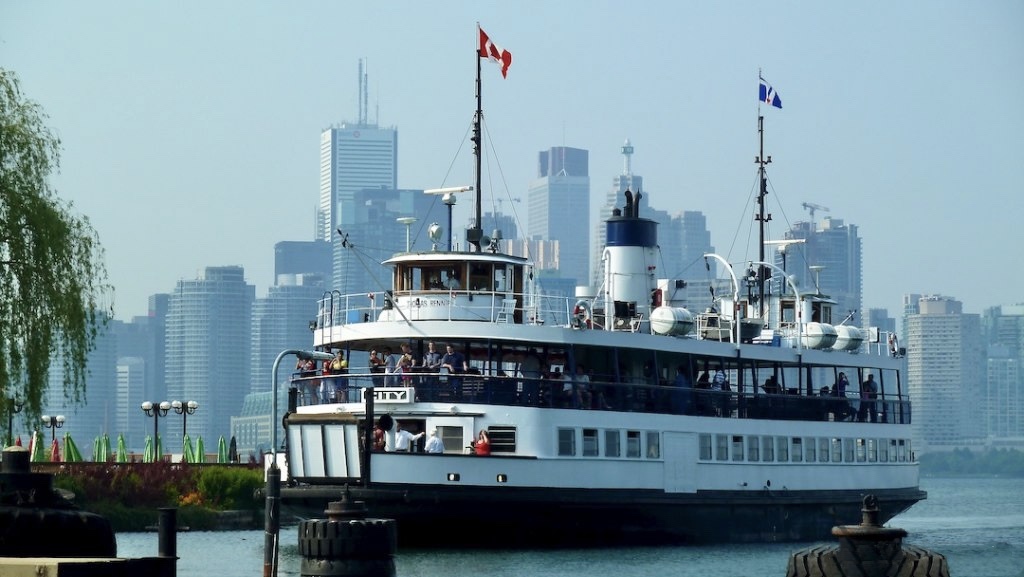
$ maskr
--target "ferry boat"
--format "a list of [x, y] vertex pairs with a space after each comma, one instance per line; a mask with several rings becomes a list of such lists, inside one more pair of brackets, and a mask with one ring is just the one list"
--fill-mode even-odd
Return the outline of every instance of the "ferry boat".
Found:
[[[858, 519], [864, 494], [876, 495], [885, 522], [924, 498], [911, 441], [911, 409], [900, 350], [889, 335], [838, 323], [832, 319], [832, 300], [816, 291], [801, 295], [765, 257], [740, 274], [759, 288], [741, 297], [737, 276], [725, 259], [711, 254], [729, 271], [733, 293], [717, 299], [713, 309], [694, 314], [681, 305], [677, 279], [658, 279], [657, 223], [640, 214], [640, 201], [629, 192], [607, 222], [602, 284], [595, 293], [560, 297], [540, 294], [530, 260], [502, 252], [500, 240], [480, 234], [478, 168], [476, 229], [467, 230], [467, 250], [439, 249], [439, 229], [433, 229], [434, 250], [398, 253], [385, 262], [393, 271], [392, 290], [353, 294], [325, 293], [313, 333], [317, 350], [342, 351], [350, 363], [345, 374], [294, 376], [285, 426], [282, 508], [299, 517], [322, 517], [328, 502], [346, 498], [365, 502], [371, 516], [397, 519], [400, 543], [500, 548], [615, 543], [806, 541], [828, 539], [831, 528]], [[365, 361], [372, 351], [379, 358], [386, 349], [416, 361], [409, 371], [374, 372]], [[446, 356], [447, 368], [431, 369], [430, 348]], [[319, 403], [310, 384], [334, 389]], [[877, 392], [859, 393], [860, 383], [871, 380]]]

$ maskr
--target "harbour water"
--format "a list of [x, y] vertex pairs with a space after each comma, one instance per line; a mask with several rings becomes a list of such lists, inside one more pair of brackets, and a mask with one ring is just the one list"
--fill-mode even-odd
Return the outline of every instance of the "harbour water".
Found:
[[[681, 577], [714, 575], [720, 577], [783, 577], [791, 553], [814, 544], [782, 544], [580, 549], [568, 550], [494, 551], [449, 549], [441, 550], [400, 550], [396, 557], [397, 577], [520, 577], [525, 575], [559, 577], [621, 577], [657, 575]], [[946, 554], [953, 577], [1024, 577], [1024, 479], [958, 478], [927, 478], [920, 483], [930, 497], [888, 524], [908, 531], [906, 542]], [[178, 534], [179, 577], [254, 577], [263, 573], [263, 531], [233, 531], [229, 532], [185, 532]], [[157, 552], [156, 533], [119, 533], [118, 554], [124, 557], [154, 556]], [[296, 527], [283, 527], [279, 576], [299, 576]]]

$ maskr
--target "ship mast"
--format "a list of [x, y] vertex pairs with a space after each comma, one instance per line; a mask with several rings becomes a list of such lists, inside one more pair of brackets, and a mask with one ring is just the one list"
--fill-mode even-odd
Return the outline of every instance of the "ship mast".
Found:
[[[759, 113], [758, 119], [759, 147], [759, 155], [754, 159], [758, 166], [759, 190], [757, 199], [758, 211], [754, 218], [759, 222], [759, 262], [765, 262], [765, 231], [766, 223], [771, 220], [771, 214], [765, 211], [765, 198], [767, 194], [767, 188], [766, 165], [771, 163], [771, 156], [764, 156], [764, 144], [763, 115]], [[764, 319], [767, 315], [765, 304], [765, 284], [769, 269], [763, 265], [759, 265], [757, 276], [758, 286], [758, 305], [761, 312], [760, 317]]]
[[482, 143], [481, 128], [483, 114], [482, 109], [481, 57], [480, 50], [474, 51], [476, 63], [476, 97], [477, 105], [473, 122], [472, 134], [473, 150], [475, 166], [475, 217], [473, 225], [466, 232], [466, 238], [468, 243], [473, 246], [476, 252], [481, 252], [480, 242], [482, 238], [481, 201], [481, 147]]

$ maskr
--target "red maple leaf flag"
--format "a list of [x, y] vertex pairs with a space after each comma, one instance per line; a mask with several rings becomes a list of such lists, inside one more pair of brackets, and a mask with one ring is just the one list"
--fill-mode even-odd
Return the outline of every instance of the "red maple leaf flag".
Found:
[[512, 56], [510, 52], [505, 50], [493, 43], [485, 32], [479, 27], [479, 56], [481, 58], [486, 58], [500, 64], [503, 77], [507, 77], [507, 72], [512, 62]]

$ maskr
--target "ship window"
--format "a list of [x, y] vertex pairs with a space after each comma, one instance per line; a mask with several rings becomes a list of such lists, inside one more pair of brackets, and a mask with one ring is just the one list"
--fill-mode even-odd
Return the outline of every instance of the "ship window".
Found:
[[866, 462], [866, 446], [865, 439], [859, 438], [855, 439], [856, 449], [856, 462]]
[[897, 441], [894, 439], [890, 439], [889, 442], [890, 449], [890, 453], [889, 458], [890, 462], [895, 462], [898, 460], [897, 451]]
[[699, 434], [699, 458], [702, 460], [712, 460], [712, 451], [711, 434]]
[[898, 451], [897, 453], [899, 462], [906, 462], [906, 451], [905, 440], [901, 439], [898, 442]]
[[747, 461], [759, 461], [759, 437], [755, 435], [747, 436]]
[[657, 459], [660, 458], [660, 434], [655, 431], [650, 431], [646, 433], [647, 449], [647, 458]]
[[630, 458], [638, 458], [641, 456], [640, 449], [640, 431], [627, 431], [627, 452], [626, 456]]
[[575, 445], [575, 429], [558, 429], [558, 452], [559, 456], [575, 456], [576, 452]]
[[793, 437], [790, 455], [793, 462], [803, 462], [803, 442], [802, 438], [798, 437]]
[[816, 441], [813, 437], [809, 437], [804, 440], [805, 461], [811, 463], [816, 462]]
[[599, 455], [598, 438], [598, 433], [597, 429], [584, 428], [582, 432], [583, 438], [582, 451], [582, 455], [586, 457], [595, 457]]
[[846, 437], [843, 441], [843, 462], [854, 462], [854, 440]]
[[789, 447], [789, 438], [784, 436], [780, 436], [776, 438], [776, 460], [779, 462], [789, 462], [789, 457], [788, 451]]
[[831, 461], [833, 462], [842, 463], [842, 439], [838, 438], [831, 438]]
[[877, 455], [877, 448], [878, 446], [877, 439], [872, 438], [867, 440], [867, 460], [870, 462], [875, 462], [878, 460]]
[[488, 432], [492, 453], [512, 453], [516, 452], [516, 427], [512, 426], [490, 426]]
[[771, 462], [775, 460], [774, 451], [774, 437], [770, 436], [762, 436], [761, 439], [762, 447], [761, 456], [763, 461], [767, 462]]
[[739, 435], [732, 435], [732, 461], [742, 461], [744, 457], [744, 453], [743, 436]]
[[719, 461], [728, 461], [728, 435], [719, 434], [721, 435], [716, 435], [716, 453], [715, 458]]
[[621, 457], [620, 438], [620, 432], [617, 430], [605, 430], [605, 457]]
[[818, 438], [818, 450], [819, 462], [829, 462], [829, 438]]
[[911, 446], [912, 440], [908, 439], [906, 441], [907, 452], [908, 454], [908, 460], [911, 461], [915, 461], [916, 459]]
[[459, 426], [437, 426], [438, 435], [442, 442], [445, 452], [454, 452], [461, 453], [464, 445], [463, 432], [463, 427]]
[[882, 462], [889, 462], [889, 445], [888, 440], [882, 439], [878, 441], [879, 461]]

